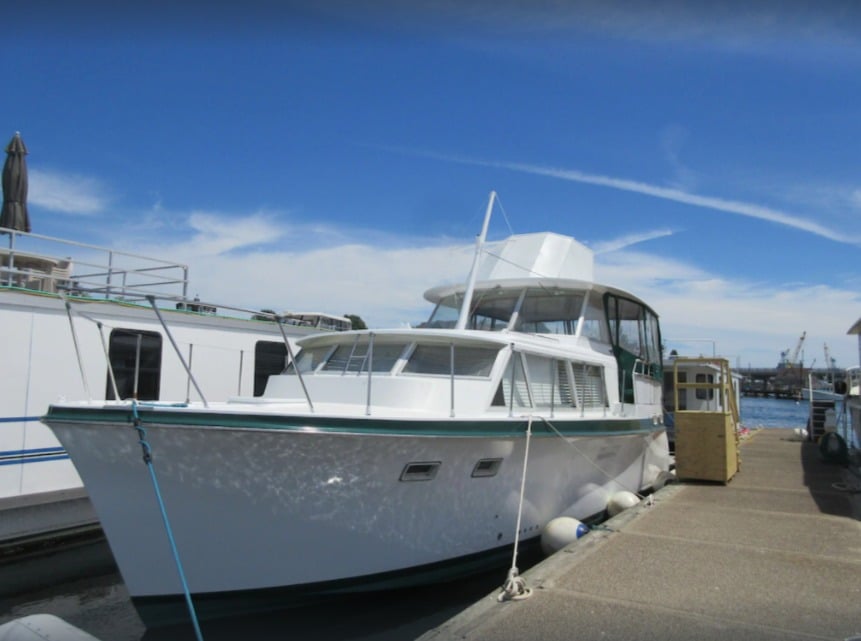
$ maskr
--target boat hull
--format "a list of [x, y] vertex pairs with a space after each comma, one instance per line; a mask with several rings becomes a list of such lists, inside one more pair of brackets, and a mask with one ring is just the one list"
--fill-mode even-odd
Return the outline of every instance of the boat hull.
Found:
[[[532, 422], [520, 531], [516, 532], [528, 421], [522, 418], [490, 421], [407, 421], [296, 416], [258, 417], [141, 409], [140, 415], [153, 456], [152, 462], [191, 592], [199, 599], [217, 600], [226, 594], [282, 594], [285, 606], [327, 595], [436, 581], [473, 566], [477, 569], [512, 546], [516, 535], [522, 540], [538, 537], [546, 522], [562, 514], [582, 519], [604, 511], [610, 495], [619, 490], [638, 491], [649, 486], [669, 464], [665, 432], [647, 420], [628, 418], [552, 422], [552, 428], [537, 420]], [[141, 447], [128, 407], [105, 413], [53, 408], [45, 419], [70, 454], [84, 480], [130, 594], [137, 604], [157, 605], [183, 594], [149, 472], [141, 457]], [[497, 461], [495, 473], [476, 472], [479, 461]], [[412, 463], [420, 474], [404, 475]]]

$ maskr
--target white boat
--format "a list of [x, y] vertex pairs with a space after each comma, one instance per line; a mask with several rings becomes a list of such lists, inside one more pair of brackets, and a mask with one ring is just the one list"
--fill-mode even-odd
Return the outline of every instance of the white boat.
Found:
[[[235, 394], [261, 395], [268, 375], [282, 371], [287, 352], [279, 325], [229, 310], [227, 314], [187, 296], [188, 268], [184, 265], [47, 236], [0, 228], [0, 238], [8, 238], [8, 245], [0, 250], [0, 320], [3, 368], [0, 377], [0, 543], [97, 523], [79, 476], [66, 450], [39, 420], [52, 402], [62, 398], [90, 398], [97, 401], [119, 397], [146, 400], [199, 398], [179, 358], [175, 356], [160, 323], [145, 295], [164, 297], [158, 299], [193, 374], [206, 386], [208, 400], [223, 400]], [[303, 325], [292, 321], [281, 325], [290, 339], [324, 331], [313, 314], [306, 314]], [[106, 365], [111, 361], [117, 385], [116, 395]], [[329, 326], [338, 319], [317, 313]]]
[[53, 403], [45, 419], [73, 458], [88, 488], [128, 590], [144, 622], [152, 626], [183, 607], [183, 591], [133, 424], [137, 417], [145, 432], [189, 589], [200, 617], [225, 615], [242, 602], [283, 607], [337, 595], [437, 581], [503, 564], [516, 539], [536, 541], [547, 522], [562, 515], [582, 519], [602, 513], [614, 492], [646, 490], [669, 469], [670, 458], [662, 419], [660, 335], [657, 315], [635, 295], [593, 282], [592, 251], [572, 238], [549, 233], [513, 236], [499, 244], [484, 244], [490, 205], [469, 280], [464, 284], [432, 288], [424, 296], [436, 306], [429, 320], [418, 328], [342, 332], [299, 339], [300, 351], [282, 374], [271, 376], [262, 397], [236, 397], [220, 403], [138, 403], [115, 401]]
[[817, 401], [837, 401], [843, 399], [843, 395], [835, 390], [835, 384], [831, 381], [822, 381], [814, 378], [810, 374], [808, 386], [801, 388], [801, 400], [808, 401], [812, 400]]

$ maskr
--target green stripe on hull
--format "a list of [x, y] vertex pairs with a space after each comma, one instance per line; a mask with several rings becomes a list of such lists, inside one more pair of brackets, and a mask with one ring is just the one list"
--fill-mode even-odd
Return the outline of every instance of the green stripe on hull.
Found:
[[[528, 420], [524, 417], [478, 420], [393, 418], [362, 417], [346, 418], [342, 417], [219, 413], [211, 411], [179, 410], [167, 408], [156, 411], [146, 406], [138, 406], [138, 414], [144, 425], [170, 427], [194, 427], [202, 429], [269, 430], [296, 432], [311, 430], [328, 433], [412, 436], [487, 437], [504, 437], [524, 434]], [[576, 420], [548, 419], [554, 429], [567, 436], [591, 436], [651, 433], [659, 430], [650, 419], [580, 419]], [[119, 408], [51, 407], [43, 420], [49, 424], [53, 422], [99, 424], [133, 423], [133, 415], [129, 409]], [[556, 434], [542, 419], [533, 418], [532, 429], [535, 436]]]

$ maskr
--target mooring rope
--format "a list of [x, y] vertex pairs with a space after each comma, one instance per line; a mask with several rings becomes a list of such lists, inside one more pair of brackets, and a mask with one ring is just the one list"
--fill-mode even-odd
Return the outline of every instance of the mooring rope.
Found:
[[512, 565], [509, 570], [507, 578], [498, 597], [498, 601], [527, 599], [533, 591], [525, 585], [525, 580], [519, 576], [519, 571], [517, 567], [517, 560], [522, 513], [525, 491], [525, 487], [529, 449], [532, 431], [532, 415], [529, 415], [527, 425], [525, 449], [519, 501], [515, 535]]
[[597, 464], [572, 441], [567, 440], [564, 436], [550, 421], [543, 417], [537, 417], [544, 422], [546, 426], [562, 439], [565, 443], [574, 448], [583, 458], [611, 481], [615, 483], [624, 490], [629, 491], [641, 500], [647, 498], [638, 491], [632, 490]]
[[133, 425], [138, 434], [139, 442], [142, 448], [143, 460], [149, 471], [155, 494], [161, 513], [162, 518], [184, 593], [185, 599], [196, 635], [197, 641], [204, 641], [181, 562], [159, 486], [152, 460], [152, 449], [147, 440], [146, 431], [138, 414], [136, 401], [132, 399]]

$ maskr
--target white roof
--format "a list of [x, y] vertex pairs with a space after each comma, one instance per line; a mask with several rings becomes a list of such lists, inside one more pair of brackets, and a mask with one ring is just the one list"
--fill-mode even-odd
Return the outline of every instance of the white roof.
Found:
[[589, 248], [570, 237], [548, 232], [512, 236], [502, 242], [486, 244], [477, 275], [477, 281], [529, 278], [556, 278], [592, 282], [594, 275], [594, 260], [593, 253]]

